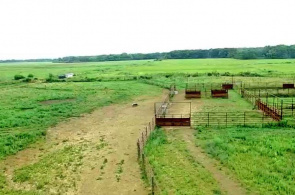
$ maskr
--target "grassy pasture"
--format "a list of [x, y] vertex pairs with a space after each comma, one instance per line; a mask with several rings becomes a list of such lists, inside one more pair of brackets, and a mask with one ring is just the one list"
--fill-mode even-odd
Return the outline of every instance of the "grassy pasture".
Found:
[[152, 166], [156, 174], [156, 179], [158, 183], [159, 193], [164, 195], [167, 194], [222, 194], [216, 182], [208, 171], [192, 157], [190, 153], [187, 149], [186, 142], [183, 140], [176, 139], [173, 131], [169, 132], [165, 132], [160, 129], [154, 131], [145, 148], [145, 153], [149, 158], [150, 163]]
[[222, 164], [230, 169], [244, 186], [253, 193], [262, 194], [295, 194], [295, 188], [294, 182], [295, 168], [294, 160], [295, 154], [295, 133], [294, 129], [279, 129], [243, 128], [211, 129], [200, 129], [196, 135], [196, 144], [204, 148], [206, 152], [214, 158], [218, 159]]
[[237, 74], [243, 72], [249, 72], [261, 75], [295, 74], [294, 64], [295, 66], [295, 59], [249, 60], [223, 59], [183, 59], [181, 60], [167, 60], [159, 61], [149, 60], [127, 61], [105, 62], [77, 63], [51, 63], [47, 62], [35, 63], [6, 63], [0, 64], [0, 81], [7, 81], [12, 80], [15, 74], [20, 74], [26, 76], [31, 73], [37, 78], [42, 79], [47, 78], [49, 73], [57, 75], [69, 72], [72, 72], [76, 74], [78, 78], [83, 78], [87, 77], [90, 78], [134, 75], [138, 76], [143, 75], [171, 74], [190, 73], [190, 74], [197, 73], [224, 73]]
[[70, 117], [78, 117], [80, 114], [90, 112], [96, 108], [126, 101], [139, 95], [146, 94], [154, 95], [160, 93], [161, 89], [157, 87], [133, 81], [127, 81], [125, 82], [113, 82], [61, 83], [42, 83], [20, 84], [16, 84], [1, 86], [0, 97], [1, 101], [0, 106], [0, 158], [13, 154], [37, 140], [40, 136], [45, 135], [45, 130], [49, 127], [57, 123]]
[[[136, 77], [133, 81], [120, 81], [116, 78], [147, 76], [151, 76], [148, 81], [155, 84], [176, 83], [177, 87], [184, 88], [186, 82], [195, 83], [204, 83], [207, 89], [211, 88], [211, 83], [231, 82], [232, 76], [216, 76], [218, 72], [223, 75], [241, 75], [233, 79], [237, 81], [256, 83], [261, 82], [275, 84], [285, 82], [294, 82], [293, 77], [288, 74], [295, 74], [295, 60], [288, 59], [272, 60], [200, 59], [192, 59], [188, 60], [166, 60], [160, 61], [148, 60], [134, 61], [61, 64], [47, 63], [20, 63], [0, 64], [0, 159], [12, 154], [27, 147], [46, 134], [47, 128], [71, 117], [77, 117], [99, 107], [127, 101], [140, 95], [155, 95], [160, 94], [161, 88], [139, 82]], [[292, 184], [294, 173], [294, 131], [290, 129], [235, 128], [227, 129], [215, 129], [211, 128], [199, 132], [196, 137], [197, 143], [211, 155], [233, 171], [240, 181], [251, 191], [263, 194], [295, 194]], [[175, 139], [173, 133], [158, 134], [150, 140], [145, 150], [157, 174], [157, 178], [163, 187], [163, 194], [175, 193], [182, 194], [221, 194], [220, 189], [209, 173], [193, 159], [186, 147], [185, 141]], [[71, 163], [80, 161], [81, 148], [70, 148], [55, 153], [34, 164], [16, 170], [13, 179], [17, 182], [25, 182], [37, 189], [41, 187], [47, 194], [49, 191], [48, 180], [53, 180], [51, 175], [55, 175], [59, 165], [50, 160], [55, 159], [65, 164], [69, 164], [73, 169], [78, 170], [79, 166]], [[199, 103], [199, 111], [208, 112], [225, 112], [252, 111], [253, 106], [240, 97], [236, 92], [230, 90], [229, 99], [206, 99], [196, 100], [195, 103]], [[73, 71], [77, 76], [67, 81], [80, 81], [86, 78], [110, 78], [116, 81], [102, 82], [73, 82], [43, 83], [41, 79], [47, 78], [49, 74], [57, 75]], [[6, 181], [0, 170], [0, 193], [9, 194], [36, 194], [29, 192], [14, 191], [6, 189]], [[39, 79], [34, 83], [26, 83], [12, 80], [15, 74], [27, 75], [32, 74]], [[76, 186], [70, 174], [63, 183], [54, 183], [54, 185]], [[185, 175], [187, 179], [183, 181], [177, 180], [179, 175]], [[42, 166], [48, 166], [48, 175], [43, 171]], [[40, 183], [34, 183], [34, 177], [39, 177]], [[264, 77], [248, 77], [260, 75]], [[195, 191], [196, 184], [199, 191]], [[67, 157], [73, 155], [73, 159]], [[62, 187], [60, 193], [64, 193]], [[285, 77], [280, 76], [287, 73]], [[242, 71], [245, 77], [241, 76]]]

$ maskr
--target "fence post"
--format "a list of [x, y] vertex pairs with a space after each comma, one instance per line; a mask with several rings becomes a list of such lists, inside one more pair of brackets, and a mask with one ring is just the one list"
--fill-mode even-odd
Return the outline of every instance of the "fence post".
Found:
[[208, 128], [209, 126], [209, 111], [208, 113]]
[[292, 99], [292, 117], [293, 115], [293, 107], [294, 109], [293, 102], [293, 96]]
[[264, 112], [262, 112], [262, 126], [264, 123]]
[[152, 195], [156, 194], [155, 193], [154, 186], [155, 188], [154, 183], [154, 177], [152, 177], [151, 180], [152, 191]]
[[227, 127], [227, 111], [225, 114], [225, 127]]
[[245, 126], [245, 122], [246, 112], [244, 112], [244, 128]]
[[140, 158], [140, 143], [139, 138], [137, 143], [138, 157], [138, 161]]
[[281, 121], [283, 118], [283, 100], [281, 100]]
[[142, 137], [143, 147], [145, 144], [144, 133], [142, 131]]
[[146, 172], [145, 165], [145, 156], [143, 152], [142, 155], [142, 166], [144, 171]]

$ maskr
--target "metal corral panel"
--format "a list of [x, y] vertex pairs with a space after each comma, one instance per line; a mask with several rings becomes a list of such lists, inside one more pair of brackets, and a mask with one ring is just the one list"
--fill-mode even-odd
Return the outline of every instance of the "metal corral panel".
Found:
[[190, 118], [156, 118], [156, 125], [159, 126], [189, 126], [191, 125]]
[[294, 88], [294, 84], [283, 84], [283, 88], [286, 89], [293, 89]]
[[211, 90], [211, 96], [214, 98], [228, 98], [228, 91], [226, 90]]
[[201, 91], [192, 91], [186, 90], [185, 93], [185, 98], [201, 98]]
[[233, 84], [222, 84], [222, 89], [228, 90], [233, 89]]

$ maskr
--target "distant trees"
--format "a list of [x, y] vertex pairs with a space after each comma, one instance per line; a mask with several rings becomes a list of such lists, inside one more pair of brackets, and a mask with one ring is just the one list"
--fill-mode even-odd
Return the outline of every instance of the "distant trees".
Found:
[[10, 63], [25, 62], [51, 62], [54, 60], [52, 59], [33, 59], [19, 60], [12, 59], [8, 60], [0, 60], [0, 63]]
[[[113, 61], [136, 60], [142, 60], [153, 59], [157, 60], [170, 59], [190, 59], [213, 58], [224, 58], [247, 59], [272, 59], [276, 58], [278, 59], [295, 58], [295, 45], [279, 45], [275, 46], [271, 46], [252, 48], [223, 48], [191, 50], [177, 50], [169, 52], [155, 53], [149, 53], [145, 54], [139, 53], [127, 54], [129, 53], [115, 54], [106, 55], [88, 56], [71, 56], [50, 60], [51, 59], [29, 60], [24, 60], [24, 62], [51, 61], [57, 63], [64, 63], [87, 62], [92, 62]], [[1, 62], [18, 62], [21, 60], [6, 60]]]
[[76, 62], [90, 62], [113, 61], [136, 60], [157, 59], [155, 60], [170, 59], [190, 59], [213, 58], [225, 58], [248, 59], [262, 59], [285, 58], [295, 58], [295, 45], [288, 46], [286, 45], [279, 45], [275, 46], [269, 46], [257, 48], [222, 48], [202, 50], [177, 50], [169, 52], [141, 54], [141, 53], [130, 54], [124, 53], [115, 55], [113, 54], [109, 55], [87, 56], [73, 56], [55, 59], [53, 62], [71, 63]]
[[238, 59], [257, 59], [257, 52], [254, 51], [250, 49], [244, 49], [242, 50], [238, 50], [235, 55], [234, 57]]

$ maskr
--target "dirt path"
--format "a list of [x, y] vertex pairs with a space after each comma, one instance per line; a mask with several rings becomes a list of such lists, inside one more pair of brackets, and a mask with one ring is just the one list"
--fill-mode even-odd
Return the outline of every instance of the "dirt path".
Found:
[[26, 184], [19, 184], [12, 182], [14, 170], [19, 168], [39, 161], [45, 155], [63, 148], [67, 145], [73, 145], [84, 144], [89, 146], [84, 152], [83, 164], [77, 181], [76, 190], [71, 189], [65, 194], [98, 195], [100, 194], [105, 195], [133, 194], [140, 195], [145, 195], [149, 193], [141, 179], [140, 170], [137, 161], [136, 141], [144, 127], [153, 117], [154, 102], [161, 101], [166, 94], [163, 90], [163, 96], [153, 97], [140, 97], [135, 100], [139, 105], [138, 107], [132, 107], [130, 103], [108, 106], [78, 118], [73, 118], [59, 124], [55, 127], [49, 129], [47, 135], [45, 143], [20, 152], [16, 155], [9, 157], [7, 160], [0, 162], [0, 168], [4, 169], [10, 184], [14, 189], [30, 189]]
[[[240, 183], [226, 173], [230, 172], [219, 165], [218, 161], [215, 160], [206, 155], [202, 148], [196, 146], [195, 142], [194, 129], [187, 127], [179, 127], [171, 128], [165, 128], [168, 130], [173, 130], [177, 132], [177, 136], [181, 139], [186, 140], [188, 149], [198, 162], [204, 166], [212, 175], [215, 180], [219, 183], [221, 190], [225, 192], [230, 195], [240, 195], [247, 194], [247, 191], [241, 187]], [[184, 92], [180, 90], [180, 93], [174, 97], [173, 101], [178, 102], [185, 102], [192, 101], [192, 111], [196, 111], [200, 110], [200, 104], [202, 103], [200, 99], [196, 99], [186, 100], [184, 97]], [[186, 108], [185, 108], [179, 104], [174, 104], [173, 111], [177, 110], [179, 113], [186, 112]]]
[[242, 195], [247, 194], [247, 191], [243, 188], [241, 186], [239, 182], [235, 179], [227, 174], [229, 171], [225, 168], [220, 166], [218, 162], [215, 160], [211, 158], [206, 155], [202, 148], [198, 147], [196, 147], [194, 134], [193, 136], [194, 130], [192, 129], [189, 128], [185, 129], [181, 129], [179, 132], [180, 134], [187, 143], [187, 147], [191, 153], [199, 163], [203, 165], [212, 175], [215, 180], [219, 183], [221, 190], [226, 192], [227, 194], [232, 195]]

